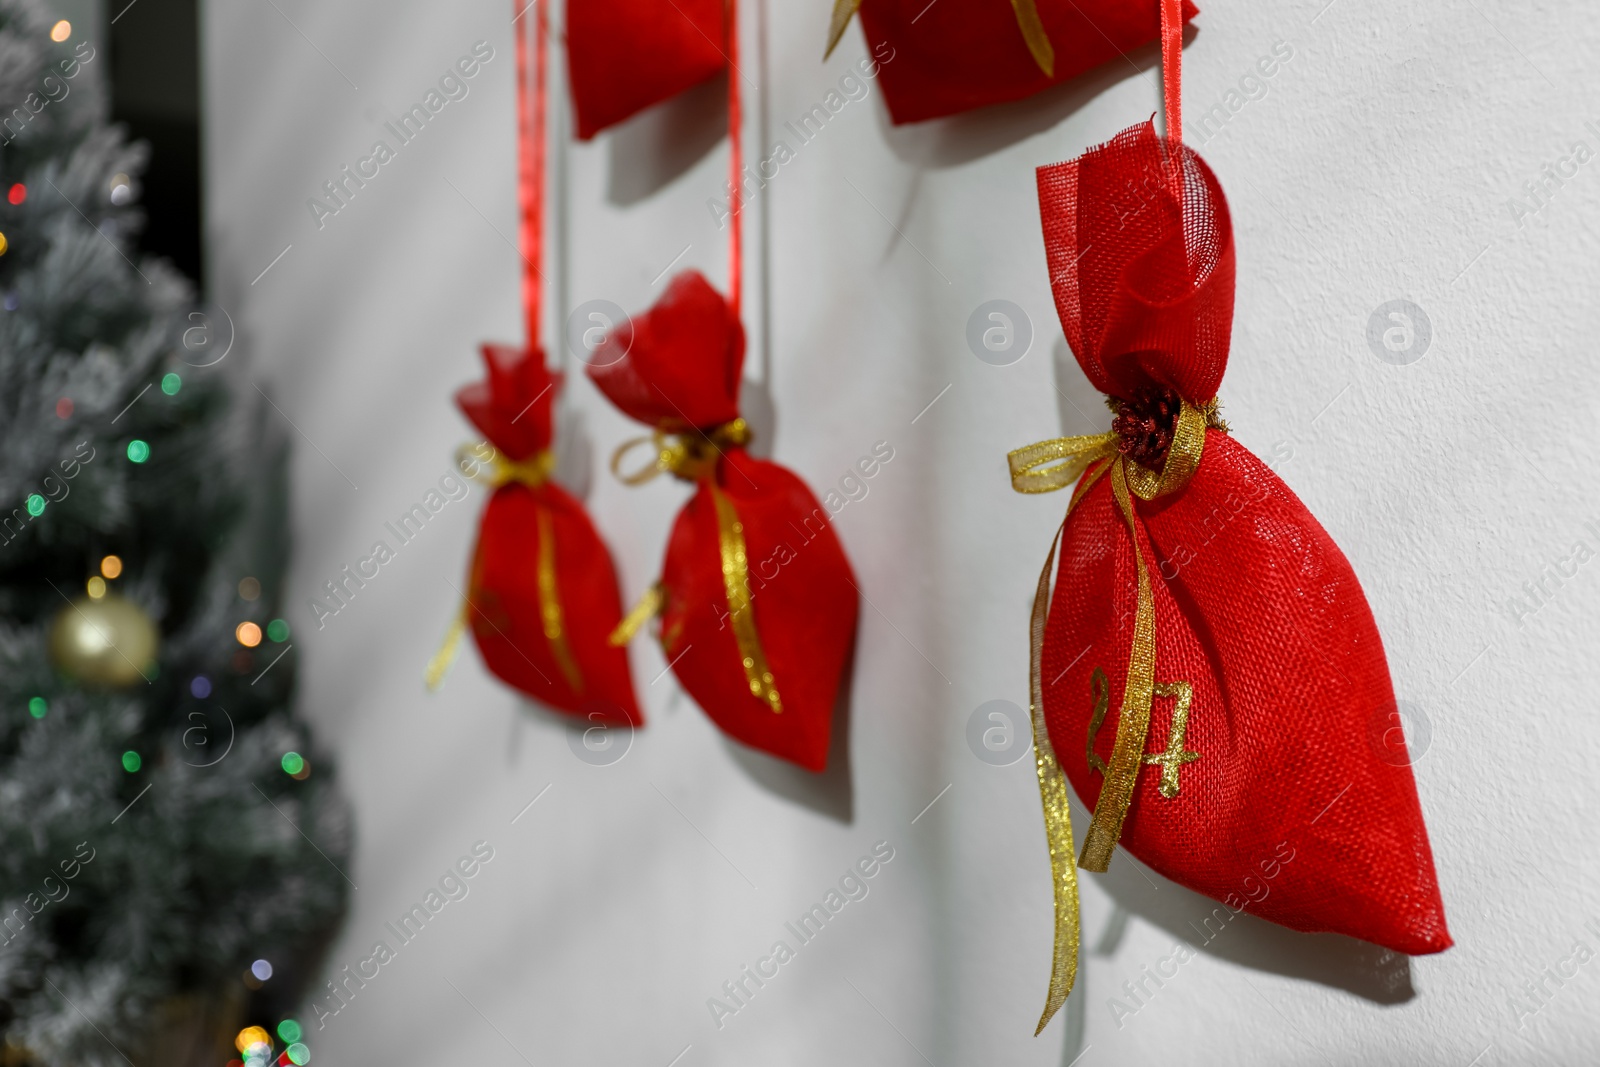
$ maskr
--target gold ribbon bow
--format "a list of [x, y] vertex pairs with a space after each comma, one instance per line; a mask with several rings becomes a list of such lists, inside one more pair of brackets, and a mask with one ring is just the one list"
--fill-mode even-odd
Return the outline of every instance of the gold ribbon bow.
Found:
[[[583, 693], [583, 680], [566, 638], [563, 610], [559, 596], [552, 515], [547, 507], [536, 501], [535, 510], [537, 541], [535, 564], [542, 629], [557, 664], [573, 691]], [[457, 451], [458, 467], [465, 473], [470, 459], [477, 467], [468, 477], [483, 482], [491, 489], [515, 482], [534, 489], [546, 483], [554, 469], [554, 453], [544, 450], [525, 460], [510, 460], [497, 451], [487, 462], [470, 455], [467, 445]], [[440, 647], [425, 670], [425, 682], [430, 690], [438, 689], [456, 656], [467, 624], [470, 602], [465, 596]]]
[[[1018, 25], [1034, 61], [1047, 77], [1054, 77], [1054, 50], [1039, 16], [1035, 0], [1011, 0]], [[825, 61], [831, 55], [863, 0], [835, 0], [830, 23], [828, 42], [824, 57]]]
[[[610, 465], [613, 474], [624, 484], [632, 486], [643, 484], [666, 472], [690, 483], [707, 478], [714, 473], [716, 464], [727, 448], [744, 446], [752, 439], [751, 431], [743, 418], [736, 418], [704, 432], [695, 429], [677, 430], [656, 430], [652, 434], [627, 440], [614, 451]], [[656, 451], [656, 457], [650, 464], [631, 473], [623, 473], [620, 465], [627, 454], [639, 445], [652, 445]]]
[[1040, 1033], [1071, 991], [1076, 975], [1080, 934], [1076, 875], [1073, 865], [1074, 844], [1066, 780], [1051, 745], [1044, 716], [1041, 676], [1042, 653], [1054, 562], [1068, 516], [1099, 480], [1109, 472], [1113, 497], [1127, 526], [1137, 565], [1137, 604], [1132, 645], [1114, 747], [1078, 864], [1091, 871], [1104, 872], [1118, 841], [1144, 754], [1153, 698], [1156, 654], [1153, 596], [1130, 494], [1149, 501], [1185, 487], [1199, 464], [1208, 425], [1222, 429], [1214, 400], [1198, 407], [1183, 400], [1162, 470], [1157, 473], [1120, 455], [1118, 434], [1110, 433], [1053, 439], [1020, 448], [1007, 455], [1014, 490], [1025, 494], [1047, 493], [1070, 486], [1094, 466], [1074, 493], [1053, 541], [1038, 582], [1030, 623], [1030, 708], [1037, 772], [1051, 858], [1056, 920], [1052, 973], [1045, 1008], [1035, 1033]]
[[[686, 481], [706, 483], [717, 517], [722, 575], [735, 639], [751, 695], [767, 704], [774, 714], [784, 709], [756, 627], [749, 583], [749, 564], [743, 524], [731, 499], [715, 483], [713, 476], [725, 448], [746, 445], [752, 437], [748, 425], [741, 417], [708, 430], [661, 431], [624, 442], [613, 454], [610, 470], [626, 485], [640, 485], [665, 472]], [[610, 644], [625, 645], [665, 604], [666, 590], [657, 582], [611, 633]], [[631, 473], [624, 473], [620, 467], [626, 454], [638, 445], [653, 445], [657, 455], [652, 463]]]

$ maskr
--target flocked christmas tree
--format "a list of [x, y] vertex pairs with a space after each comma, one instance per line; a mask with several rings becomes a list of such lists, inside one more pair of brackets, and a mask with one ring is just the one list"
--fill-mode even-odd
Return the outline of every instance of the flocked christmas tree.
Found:
[[290, 705], [295, 655], [287, 626], [275, 617], [285, 551], [282, 437], [269, 433], [258, 395], [241, 390], [226, 317], [191, 312], [191, 285], [164, 263], [140, 258], [133, 244], [143, 149], [109, 124], [102, 80], [108, 60], [28, 0], [0, 0], [0, 552], [0, 1063], [111, 1064], [158, 1046], [184, 1005], [204, 1004], [211, 1018], [293, 1034], [280, 1020], [345, 904], [349, 813]]

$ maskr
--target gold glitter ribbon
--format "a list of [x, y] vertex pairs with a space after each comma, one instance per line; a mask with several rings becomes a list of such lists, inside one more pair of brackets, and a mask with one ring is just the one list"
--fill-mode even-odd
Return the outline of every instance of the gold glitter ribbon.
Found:
[[426, 687], [430, 692], [438, 690], [458, 653], [460, 642], [464, 633], [468, 608], [468, 602], [464, 599], [453, 617], [439, 648], [430, 659], [425, 669], [424, 678]]
[[665, 603], [665, 590], [663, 585], [658, 582], [647, 590], [640, 600], [619, 623], [607, 639], [612, 646], [619, 647], [626, 645], [644, 624], [661, 611]]
[[[1040, 18], [1035, 0], [1011, 0], [1019, 29], [1036, 64], [1047, 77], [1054, 78], [1054, 50]], [[824, 60], [830, 56], [859, 8], [863, 0], [836, 0], [832, 11]]]
[[[661, 430], [625, 441], [614, 451], [610, 464], [611, 471], [623, 484], [634, 486], [646, 483], [665, 472], [686, 481], [699, 481], [711, 476], [725, 449], [748, 444], [752, 436], [744, 418], [736, 418], [704, 432], [698, 430], [668, 431]], [[655, 448], [656, 456], [651, 463], [631, 473], [624, 473], [620, 465], [627, 454], [642, 444]]]
[[539, 540], [536, 564], [543, 632], [559, 667], [574, 692], [581, 694], [584, 689], [583, 680], [566, 639], [562, 606], [557, 585], [553, 518], [549, 510], [541, 504], [536, 504], [536, 522]]
[[742, 524], [731, 500], [714, 484], [707, 481], [717, 516], [722, 570], [733, 630], [752, 696], [767, 703], [774, 714], [784, 711], [756, 629], [748, 578], [748, 559]]
[[1020, 30], [1035, 62], [1047, 77], [1054, 78], [1054, 50], [1043, 26], [1034, 0], [1011, 0]]
[[[552, 513], [536, 500], [535, 517], [538, 543], [535, 555], [535, 565], [542, 629], [559, 668], [575, 693], [583, 693], [584, 683], [566, 637], [563, 610], [559, 596]], [[556, 464], [553, 453], [546, 449], [525, 460], [510, 460], [497, 451], [490, 460], [485, 461], [473, 456], [467, 445], [457, 450], [458, 466], [465, 474], [469, 458], [478, 468], [467, 477], [482, 482], [492, 489], [515, 482], [535, 489], [547, 482]], [[467, 624], [470, 601], [465, 597], [439, 648], [427, 665], [424, 677], [428, 690], [437, 690], [457, 655]]]
[[[534, 488], [543, 485], [554, 471], [555, 461], [554, 453], [546, 449], [525, 460], [510, 460], [497, 451], [489, 461], [480, 461], [479, 473], [469, 476], [493, 489], [512, 482], [516, 482]], [[466, 446], [462, 446], [457, 452], [458, 468], [463, 468], [470, 454]], [[482, 465], [486, 462], [489, 469], [486, 478], [482, 472]]]
[[[752, 438], [749, 427], [741, 417], [703, 432], [698, 430], [659, 431], [624, 442], [613, 454], [610, 466], [614, 475], [626, 485], [640, 485], [665, 472], [686, 481], [703, 482], [709, 490], [717, 520], [721, 568], [733, 631], [750, 692], [776, 713], [782, 713], [782, 703], [756, 627], [749, 583], [749, 566], [743, 524], [731, 499], [714, 484], [713, 475], [725, 448], [743, 446]], [[624, 645], [665, 603], [666, 591], [659, 583], [651, 588], [608, 638], [613, 645]], [[653, 447], [656, 454], [652, 463], [626, 474], [621, 467], [626, 455], [641, 444]]]
[[1051, 864], [1056, 924], [1052, 965], [1046, 1005], [1034, 1033], [1040, 1033], [1073, 989], [1076, 976], [1080, 937], [1079, 907], [1069, 795], [1066, 780], [1053, 749], [1044, 717], [1041, 674], [1042, 649], [1052, 573], [1057, 551], [1065, 524], [1065, 519], [1057, 531], [1040, 576], [1031, 616], [1030, 689], [1030, 714], [1037, 773]]
[[1215, 401], [1198, 407], [1183, 400], [1163, 469], [1157, 473], [1124, 458], [1117, 450], [1118, 434], [1110, 433], [1059, 438], [1026, 446], [1007, 455], [1014, 490], [1026, 494], [1046, 493], [1068, 487], [1089, 471], [1076, 489], [1049, 552], [1036, 589], [1030, 625], [1030, 697], [1037, 772], [1051, 860], [1056, 919], [1052, 972], [1046, 1005], [1035, 1033], [1040, 1032], [1067, 998], [1075, 981], [1080, 935], [1076, 877], [1072, 861], [1075, 849], [1065, 776], [1054, 753], [1044, 716], [1041, 664], [1053, 569], [1060, 541], [1071, 512], [1101, 478], [1110, 474], [1113, 497], [1128, 527], [1137, 569], [1137, 603], [1134, 634], [1114, 750], [1078, 864], [1089, 870], [1105, 872], [1125, 819], [1136, 777], [1143, 761], [1153, 696], [1156, 654], [1153, 597], [1129, 492], [1147, 501], [1183, 488], [1197, 469], [1208, 424], [1216, 426]]

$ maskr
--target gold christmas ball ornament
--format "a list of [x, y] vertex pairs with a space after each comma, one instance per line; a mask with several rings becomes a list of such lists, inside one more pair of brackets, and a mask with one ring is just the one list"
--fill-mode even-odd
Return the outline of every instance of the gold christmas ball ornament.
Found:
[[108, 591], [97, 597], [79, 598], [66, 605], [53, 620], [49, 633], [50, 656], [56, 667], [82, 684], [124, 687], [153, 678], [159, 643], [158, 628], [144, 610], [132, 601]]

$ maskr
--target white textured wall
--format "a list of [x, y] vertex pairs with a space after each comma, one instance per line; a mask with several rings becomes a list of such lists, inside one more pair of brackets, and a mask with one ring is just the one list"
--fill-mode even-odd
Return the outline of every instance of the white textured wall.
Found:
[[[565, 727], [523, 706], [466, 652], [441, 696], [424, 695], [419, 674], [455, 607], [482, 493], [450, 506], [320, 633], [304, 601], [438, 480], [467, 431], [449, 395], [477, 372], [476, 343], [518, 338], [509, 9], [501, 0], [406, 4], [206, 3], [208, 220], [215, 293], [239, 327], [238, 364], [296, 425], [293, 612], [305, 699], [360, 819], [352, 913], [330, 961], [353, 965], [476, 839], [496, 853], [454, 902], [311, 1042], [318, 1063], [635, 1064], [1069, 1064], [1589, 1064], [1600, 1058], [1600, 964], [1573, 959], [1575, 940], [1597, 948], [1595, 562], [1571, 556], [1576, 542], [1600, 551], [1595, 446], [1600, 121], [1592, 65], [1600, 35], [1582, 4], [1348, 0], [1205, 4], [1184, 70], [1191, 131], [1231, 196], [1239, 253], [1238, 307], [1225, 411], [1239, 439], [1263, 455], [1288, 447], [1280, 472], [1337, 539], [1363, 580], [1389, 651], [1397, 694], [1425, 715], [1432, 737], [1415, 768], [1457, 948], [1412, 962], [1241, 918], [1119, 1026], [1110, 1003], [1209, 906], [1128, 860], [1083, 881], [1084, 961], [1078, 993], [1042, 1038], [1031, 1036], [1048, 975], [1052, 902], [1031, 761], [988, 766], [967, 748], [967, 718], [985, 700], [1027, 701], [1025, 618], [1039, 562], [1066, 500], [1015, 496], [1004, 478], [1004, 452], [1041, 437], [1096, 428], [1105, 418], [1059, 339], [1045, 273], [1031, 169], [1073, 155], [1159, 107], [1150, 51], [1029, 103], [937, 125], [890, 130], [878, 96], [848, 105], [766, 190], [771, 418], [756, 412], [776, 455], [821, 490], [881, 439], [897, 456], [836, 520], [866, 594], [850, 704], [848, 762], [819, 782], [733, 748], [674, 686], [653, 643], [635, 642], [632, 664], [652, 722], [620, 764], [595, 768], [574, 757]], [[704, 206], [723, 170], [714, 90], [571, 153], [566, 306], [597, 296], [643, 308], [675, 254], [721, 279], [722, 242]], [[653, 578], [680, 486], [622, 489], [603, 472], [608, 449], [634, 430], [580, 378], [571, 386], [566, 435], [593, 469], [589, 502], [633, 596]], [[481, 38], [497, 53], [470, 88], [320, 232], [304, 202]], [[704, 1003], [880, 839], [895, 849], [864, 900], [852, 904], [719, 1032]], [[829, 64], [818, 63], [827, 3], [771, 4], [769, 112], [773, 127], [809, 108], [865, 49], [856, 29]], [[992, 297], [1022, 305], [1037, 332], [1030, 354], [1009, 368], [980, 364], [962, 337], [969, 312]], [[1398, 298], [1422, 307], [1433, 331], [1424, 359], [1402, 367], [1379, 361], [1365, 339], [1373, 310]], [[1209, 141], [1194, 124], [1281, 40], [1295, 54]], [[1535, 215], [1522, 189], [1580, 142], [1586, 159]], [[1547, 603], [1508, 606], [1543, 577]], [[750, 309], [761, 375], [759, 270]]]

